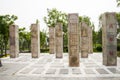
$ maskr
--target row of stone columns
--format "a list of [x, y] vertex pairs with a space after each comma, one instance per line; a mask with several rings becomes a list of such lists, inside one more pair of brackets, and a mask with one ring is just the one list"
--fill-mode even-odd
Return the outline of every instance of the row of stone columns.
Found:
[[92, 28], [88, 26], [85, 22], [81, 22], [79, 25], [79, 17], [77, 13], [72, 13], [74, 14], [69, 14], [68, 17], [68, 36], [69, 34], [68, 38], [69, 36], [68, 40], [69, 44], [68, 43], [69, 58], [69, 66], [74, 67], [78, 67], [80, 63], [78, 62], [80, 62], [79, 51], [81, 54], [81, 58], [88, 58], [88, 54], [93, 52], [92, 41]]
[[[103, 56], [103, 65], [109, 66], [113, 66], [117, 65], [117, 37], [116, 39], [117, 33], [116, 14], [114, 13], [105, 13], [100, 17], [102, 17], [101, 22], [102, 20], [102, 40]], [[78, 46], [79, 42], [77, 37], [75, 37], [79, 35], [77, 35], [78, 29], [78, 14], [69, 14], [68, 17], [68, 26], [69, 42], [69, 65], [71, 66], [75, 66], [75, 67], [79, 66], [79, 54], [78, 50], [79, 50]], [[80, 45], [81, 56], [82, 58], [86, 58], [88, 57], [88, 53], [92, 53], [93, 52], [92, 41], [92, 29], [89, 27], [88, 26], [85, 22], [81, 22], [83, 23], [80, 23], [80, 43], [81, 47]]]
[[[68, 42], [69, 62], [69, 66], [75, 67], [79, 66], [80, 59], [79, 56], [79, 52], [81, 52], [81, 57], [83, 58], [87, 58], [89, 53], [91, 53], [93, 52], [92, 41], [92, 30], [85, 22], [81, 22], [79, 25], [79, 19], [78, 14], [74, 13], [68, 15]], [[102, 33], [103, 53], [103, 64], [109, 66], [118, 64], [117, 63], [117, 44], [116, 35], [117, 29], [115, 13], [106, 13], [102, 15]], [[62, 58], [63, 56], [63, 40], [62, 29], [62, 25], [61, 23], [57, 23], [56, 27], [50, 27], [49, 30], [49, 44], [50, 54], [56, 53], [56, 58]], [[32, 56], [33, 58], [37, 58], [39, 57], [40, 49], [40, 45], [39, 47], [40, 42], [39, 37], [39, 25], [37, 24], [32, 24], [31, 27], [31, 50]], [[18, 57], [19, 51], [18, 33], [18, 26], [14, 25], [11, 25], [9, 29], [10, 29], [10, 57], [13, 58]], [[80, 39], [79, 37], [80, 35]], [[79, 46], [80, 44], [80, 48]]]
[[[19, 56], [19, 34], [18, 36], [19, 30], [18, 26], [13, 24], [13, 26], [12, 24], [9, 28], [10, 43], [10, 58], [15, 58]], [[39, 40], [40, 35], [38, 34], [40, 34], [39, 29], [39, 25], [37, 24], [31, 24], [31, 48], [32, 58], [38, 58], [39, 57], [40, 49], [40, 38]]]

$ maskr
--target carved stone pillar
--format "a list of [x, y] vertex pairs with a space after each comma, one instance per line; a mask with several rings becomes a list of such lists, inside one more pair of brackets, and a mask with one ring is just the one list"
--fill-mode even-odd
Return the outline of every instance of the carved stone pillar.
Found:
[[53, 27], [49, 27], [49, 50], [50, 54], [54, 54], [55, 52], [55, 28]]
[[38, 58], [40, 53], [40, 36], [39, 25], [37, 24], [31, 24], [31, 48], [32, 58]]
[[115, 13], [107, 13], [109, 12], [105, 13], [102, 15], [102, 20], [101, 18], [102, 24], [102, 41], [103, 55], [103, 65], [110, 66], [116, 66], [117, 64], [117, 41], [116, 37], [117, 33], [116, 15]]
[[79, 23], [79, 19], [78, 14], [74, 13], [73, 14], [69, 14], [68, 17], [68, 41], [69, 47], [68, 45], [69, 57], [69, 66], [72, 67], [78, 67], [79, 65], [79, 29], [78, 25]]
[[56, 58], [62, 58], [63, 56], [63, 39], [62, 28], [62, 24], [61, 23], [57, 23], [56, 27], [55, 28], [55, 34], [56, 48]]
[[84, 22], [82, 22], [81, 25], [81, 57], [84, 58], [88, 58], [89, 44], [89, 39], [88, 34], [89, 36], [88, 31], [88, 25]]
[[9, 29], [10, 43], [10, 58], [15, 58], [19, 56], [19, 34], [18, 36], [19, 31], [18, 30], [18, 26], [16, 25], [10, 25]]

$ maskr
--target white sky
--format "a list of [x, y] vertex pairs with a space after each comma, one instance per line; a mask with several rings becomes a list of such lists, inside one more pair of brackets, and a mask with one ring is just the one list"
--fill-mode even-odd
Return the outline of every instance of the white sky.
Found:
[[17, 25], [19, 25], [19, 27], [26, 27], [27, 30], [29, 30], [29, 27], [31, 24], [36, 22], [36, 20], [37, 18], [40, 22], [40, 29], [43, 30], [43, 29], [46, 30], [48, 29], [46, 25], [43, 20], [43, 17], [47, 15], [47, 8], [51, 9], [54, 8], [55, 8], [60, 11], [68, 13], [79, 13], [80, 16], [86, 15], [86, 16], [90, 17], [91, 21], [94, 22], [96, 31], [98, 28], [98, 23], [99, 23], [98, 19], [100, 14], [106, 12], [120, 12], [120, 7], [116, 7], [117, 3], [116, 4], [116, 0], [0, 0], [0, 15], [10, 14], [10, 15], [14, 14], [14, 15], [18, 16], [18, 20], [16, 22]]

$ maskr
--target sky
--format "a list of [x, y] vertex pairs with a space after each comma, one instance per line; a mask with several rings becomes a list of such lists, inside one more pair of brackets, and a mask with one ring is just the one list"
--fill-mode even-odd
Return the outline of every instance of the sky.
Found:
[[0, 15], [3, 15], [8, 14], [13, 15], [13, 14], [17, 16], [18, 16], [18, 20], [15, 21], [15, 25], [16, 24], [20, 27], [25, 27], [28, 31], [29, 29], [31, 24], [36, 22], [36, 20], [37, 18], [40, 22], [40, 29], [41, 31], [46, 30], [48, 31], [48, 28], [43, 19], [44, 16], [47, 16], [47, 8], [51, 9], [54, 8], [55, 8], [60, 11], [67, 13], [78, 13], [80, 17], [81, 16], [86, 16], [90, 17], [91, 21], [95, 24], [95, 29], [96, 31], [100, 28], [98, 27], [99, 23], [99, 18], [100, 14], [102, 14], [106, 12], [120, 12], [120, 7], [115, 6], [117, 5], [116, 0], [0, 0]]

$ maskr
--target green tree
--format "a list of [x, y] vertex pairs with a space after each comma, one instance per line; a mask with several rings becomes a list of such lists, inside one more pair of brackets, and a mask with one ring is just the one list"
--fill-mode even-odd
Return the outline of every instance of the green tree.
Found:
[[2, 57], [4, 52], [6, 57], [7, 54], [6, 54], [8, 42], [9, 36], [9, 26], [14, 23], [15, 20], [17, 20], [17, 16], [13, 15], [12, 16], [8, 15], [0, 15], [0, 49], [1, 55]]
[[19, 48], [20, 52], [23, 52], [30, 51], [31, 47], [31, 33], [27, 31], [25, 31], [25, 28], [19, 28]]
[[66, 25], [67, 23], [67, 14], [57, 10], [58, 9], [55, 8], [51, 9], [47, 9], [47, 13], [48, 13], [47, 17], [44, 17], [44, 20], [48, 27], [55, 27], [56, 23], [59, 22], [63, 23], [63, 25]]
[[47, 9], [47, 13], [48, 13], [47, 17], [44, 17], [44, 20], [48, 27], [50, 28], [51, 27], [56, 27], [54, 26], [58, 23], [56, 22], [59, 22], [63, 24], [63, 33], [64, 31], [63, 38], [63, 47], [67, 47], [68, 43], [67, 39], [68, 41], [68, 35], [66, 35], [67, 33], [68, 22], [67, 19], [67, 14], [57, 10], [58, 9], [52, 8], [54, 9]]
[[40, 31], [40, 47], [41, 49], [45, 49], [47, 45], [47, 33], [44, 31]]
[[92, 26], [92, 22], [91, 22], [89, 17], [87, 16], [79, 16], [79, 22], [85, 22], [88, 26]]
[[120, 0], [116, 0], [117, 2], [117, 6], [120, 6]]

